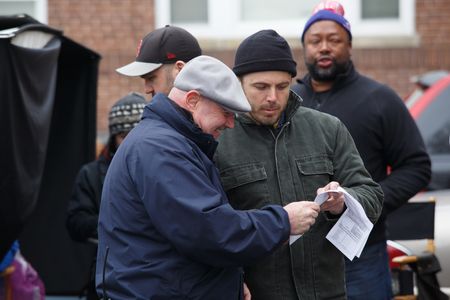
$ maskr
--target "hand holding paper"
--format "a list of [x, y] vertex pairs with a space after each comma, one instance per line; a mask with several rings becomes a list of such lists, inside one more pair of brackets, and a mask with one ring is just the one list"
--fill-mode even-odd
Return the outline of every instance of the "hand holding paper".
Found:
[[[334, 215], [338, 215], [342, 213], [344, 209], [344, 194], [341, 192], [336, 192], [340, 187], [338, 182], [333, 181], [328, 184], [324, 187], [318, 189], [317, 193], [324, 196], [323, 202], [321, 198], [313, 201], [321, 205], [321, 211], [327, 211]], [[320, 199], [320, 204], [319, 202]]]
[[[352, 260], [355, 256], [359, 257], [365, 245], [373, 225], [367, 217], [360, 203], [352, 196], [342, 188], [339, 187], [335, 190], [328, 190], [317, 195], [314, 202], [319, 203], [324, 203], [329, 197], [330, 192], [342, 193], [344, 198], [345, 205], [347, 208], [339, 219], [327, 235], [326, 238], [349, 259]], [[291, 235], [290, 240], [290, 244], [296, 241], [302, 235]]]
[[291, 229], [291, 235], [302, 234], [308, 230], [315, 222], [320, 210], [320, 206], [314, 202], [308, 201], [291, 202], [283, 208], [288, 212]]

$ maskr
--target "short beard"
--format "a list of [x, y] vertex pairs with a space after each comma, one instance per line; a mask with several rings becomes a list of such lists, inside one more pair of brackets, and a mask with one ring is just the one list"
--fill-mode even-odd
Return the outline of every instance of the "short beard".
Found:
[[341, 63], [339, 63], [335, 60], [334, 59], [331, 68], [323, 69], [319, 67], [318, 67], [316, 62], [310, 63], [307, 62], [305, 63], [309, 73], [313, 80], [320, 82], [330, 82], [335, 80], [338, 75], [346, 73], [348, 69], [349, 63], [348, 61]]

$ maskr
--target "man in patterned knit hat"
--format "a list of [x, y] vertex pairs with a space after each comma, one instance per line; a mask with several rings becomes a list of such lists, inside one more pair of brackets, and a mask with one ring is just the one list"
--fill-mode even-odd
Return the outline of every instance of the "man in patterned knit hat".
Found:
[[[112, 107], [109, 114], [109, 138], [105, 146], [96, 160], [82, 166], [77, 176], [73, 189], [72, 195], [69, 201], [68, 206], [66, 222], [66, 227], [72, 239], [81, 242], [94, 242], [98, 239], [97, 231], [97, 227], [102, 188], [105, 176], [110, 163], [115, 152], [126, 136], [139, 122], [144, 108], [146, 104], [146, 100], [143, 95], [132, 92], [117, 101]], [[91, 276], [85, 287], [85, 293], [88, 300], [98, 299], [95, 289], [95, 254], [92, 259], [93, 263], [91, 267]]]

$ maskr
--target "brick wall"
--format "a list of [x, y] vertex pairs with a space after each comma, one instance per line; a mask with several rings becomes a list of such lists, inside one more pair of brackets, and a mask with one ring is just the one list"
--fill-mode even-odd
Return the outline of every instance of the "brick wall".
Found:
[[[127, 78], [118, 74], [113, 70], [133, 60], [138, 42], [145, 34], [154, 29], [153, 0], [48, 0], [49, 12], [49, 25], [63, 30], [65, 35], [99, 53], [102, 57], [99, 74], [97, 124], [99, 137], [107, 135], [107, 114], [112, 104], [120, 97], [132, 90], [143, 92], [143, 81], [138, 78]], [[417, 45], [403, 48], [396, 47], [376, 49], [354, 47], [352, 54], [353, 59], [358, 70], [366, 75], [391, 86], [403, 98], [412, 90], [413, 86], [410, 82], [410, 77], [434, 69], [450, 69], [450, 0], [416, 0], [416, 25], [419, 41]], [[231, 66], [233, 62], [235, 50], [206, 49], [205, 54], [215, 56]], [[294, 55], [298, 63], [298, 73], [301, 77], [305, 72], [301, 50], [299, 43], [293, 46]]]

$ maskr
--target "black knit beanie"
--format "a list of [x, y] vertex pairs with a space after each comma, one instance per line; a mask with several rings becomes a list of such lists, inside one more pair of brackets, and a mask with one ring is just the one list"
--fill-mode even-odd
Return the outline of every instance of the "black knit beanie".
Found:
[[293, 59], [290, 47], [286, 40], [273, 30], [262, 30], [244, 39], [237, 49], [235, 57], [235, 64], [233, 68], [234, 73], [238, 76], [250, 73], [264, 71], [284, 71], [290, 73], [292, 77], [296, 77], [296, 63]]

